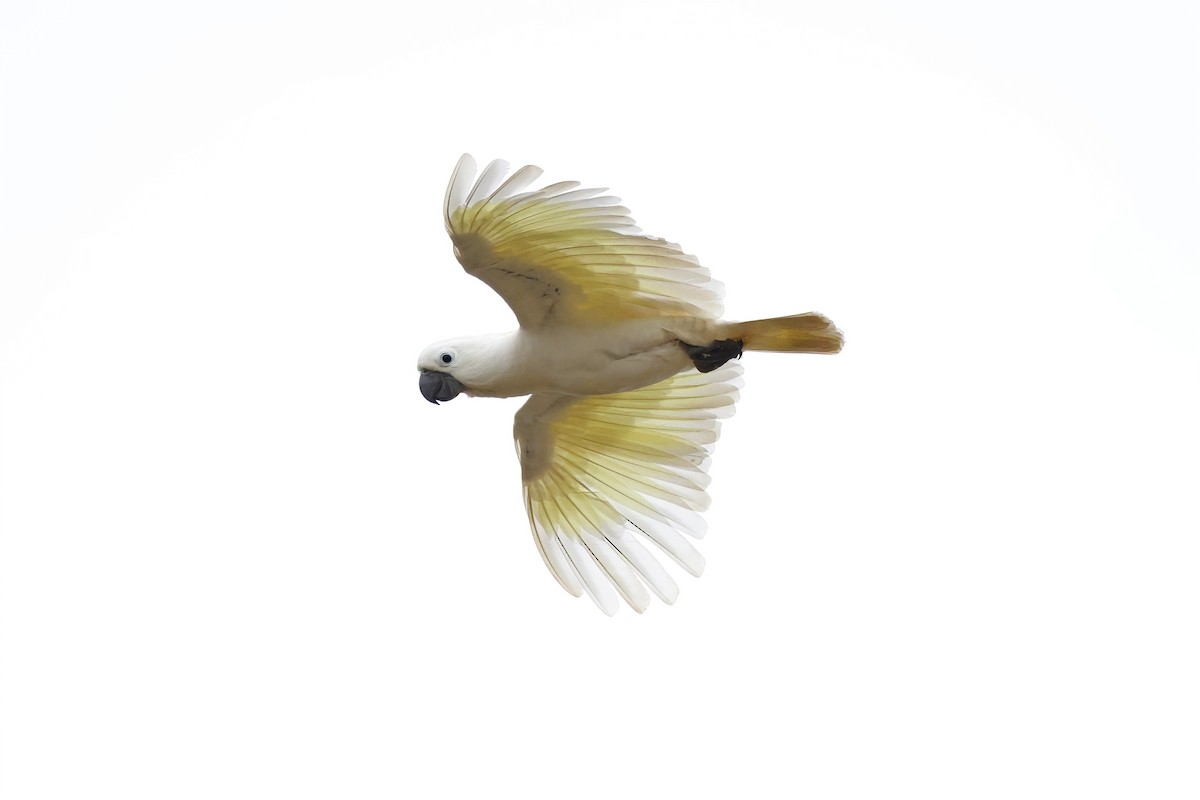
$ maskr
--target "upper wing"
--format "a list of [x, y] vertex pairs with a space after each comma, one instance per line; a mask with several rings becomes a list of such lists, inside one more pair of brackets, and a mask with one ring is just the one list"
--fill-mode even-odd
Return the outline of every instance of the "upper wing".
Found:
[[555, 394], [534, 394], [518, 413], [514, 431], [522, 467], [525, 503], [535, 540], [547, 565], [563, 587], [577, 597], [583, 590], [610, 616], [618, 609], [617, 592], [639, 613], [650, 603], [647, 587], [668, 604], [679, 594], [675, 582], [639, 540], [638, 534], [656, 544], [689, 572], [699, 576], [705, 560], [684, 535], [700, 538], [707, 529], [699, 513], [707, 508], [708, 458], [719, 435], [720, 419], [731, 415], [741, 386], [741, 366], [731, 363], [708, 374], [688, 370], [659, 383], [633, 391], [582, 398]]
[[505, 181], [508, 164], [493, 160], [475, 180], [476, 165], [470, 155], [462, 155], [452, 175], [445, 199], [445, 220], [457, 257], [468, 273], [478, 277], [500, 294], [512, 309], [522, 327], [535, 327], [549, 321], [587, 322], [669, 315], [687, 315], [715, 319], [721, 316], [723, 288], [698, 261], [671, 242], [642, 235], [616, 197], [600, 196], [604, 189], [579, 189], [579, 182], [560, 182], [529, 193], [521, 191], [542, 174], [539, 168], [525, 165]]

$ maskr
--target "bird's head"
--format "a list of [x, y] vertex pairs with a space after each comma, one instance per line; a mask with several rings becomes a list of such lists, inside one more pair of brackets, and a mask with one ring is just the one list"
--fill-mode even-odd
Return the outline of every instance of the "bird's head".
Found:
[[477, 343], [469, 339], [454, 339], [434, 343], [423, 350], [418, 359], [419, 381], [420, 390], [425, 399], [435, 404], [449, 400], [464, 392], [470, 395], [476, 379], [482, 378], [481, 371], [485, 368], [488, 359]]

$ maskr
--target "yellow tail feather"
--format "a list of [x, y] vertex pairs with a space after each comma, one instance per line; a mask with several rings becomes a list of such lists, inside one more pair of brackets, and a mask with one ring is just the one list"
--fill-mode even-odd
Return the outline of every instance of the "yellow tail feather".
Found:
[[837, 353], [842, 349], [844, 338], [842, 332], [824, 315], [814, 312], [788, 316], [730, 324], [730, 337], [743, 340], [745, 350], [784, 352]]

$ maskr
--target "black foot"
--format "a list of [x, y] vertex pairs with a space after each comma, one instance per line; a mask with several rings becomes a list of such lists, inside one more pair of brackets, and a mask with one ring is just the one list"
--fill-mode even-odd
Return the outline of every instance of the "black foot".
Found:
[[691, 359], [698, 371], [702, 373], [707, 373], [717, 369], [733, 358], [740, 358], [743, 351], [743, 341], [739, 339], [729, 339], [725, 340], [717, 340], [708, 345], [690, 345], [681, 341], [681, 345]]

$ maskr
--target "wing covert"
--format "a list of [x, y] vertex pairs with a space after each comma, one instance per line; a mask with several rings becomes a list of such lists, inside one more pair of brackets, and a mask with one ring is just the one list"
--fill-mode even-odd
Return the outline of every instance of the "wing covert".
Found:
[[445, 222], [457, 257], [467, 272], [486, 282], [508, 302], [522, 327], [533, 327], [552, 322], [583, 323], [681, 314], [716, 320], [722, 313], [723, 288], [694, 257], [683, 252], [676, 244], [642, 234], [618, 198], [602, 194], [606, 190], [581, 188], [579, 182], [559, 182], [534, 191], [523, 191], [543, 173], [539, 168], [525, 165], [506, 179], [508, 163], [493, 160], [476, 179], [476, 165], [470, 155], [464, 155], [456, 166], [447, 189], [444, 207]]

